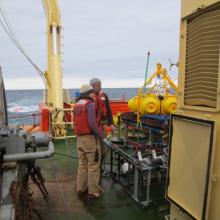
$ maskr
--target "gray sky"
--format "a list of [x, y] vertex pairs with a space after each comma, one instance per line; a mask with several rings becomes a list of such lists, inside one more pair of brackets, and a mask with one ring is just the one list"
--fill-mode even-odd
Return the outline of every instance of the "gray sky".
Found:
[[[169, 59], [175, 62], [178, 60], [179, 40], [180, 0], [106, 0], [59, 0], [63, 30], [62, 65], [63, 69], [63, 85], [67, 88], [79, 88], [81, 83], [87, 83], [91, 77], [101, 77], [104, 87], [138, 87], [143, 84], [145, 72], [147, 53], [149, 49], [151, 51], [149, 75], [155, 70], [155, 64], [160, 61], [168, 70], [169, 66]], [[19, 40], [26, 51], [39, 67], [44, 71], [47, 65], [46, 33], [46, 20], [43, 9], [41, 0], [2, 0], [14, 30]], [[37, 73], [10, 41], [0, 25], [0, 65], [2, 66], [6, 89], [18, 89], [43, 88], [43, 84]], [[176, 79], [177, 69], [174, 68], [171, 73], [172, 77]]]

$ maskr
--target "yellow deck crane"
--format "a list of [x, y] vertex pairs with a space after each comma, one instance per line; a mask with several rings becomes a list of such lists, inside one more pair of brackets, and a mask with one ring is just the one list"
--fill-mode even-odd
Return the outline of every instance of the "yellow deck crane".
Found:
[[47, 82], [48, 91], [47, 98], [48, 96], [47, 101], [48, 105], [53, 107], [56, 108], [63, 108], [62, 85], [61, 61], [61, 35], [60, 37], [61, 30], [60, 13], [59, 8], [57, 2], [57, 0], [43, 0], [44, 9], [47, 16], [47, 25], [48, 47], [48, 68], [46, 72], [45, 70], [45, 75]]
[[[64, 109], [64, 102], [62, 83], [61, 58], [61, 29], [60, 12], [57, 0], [42, 0], [43, 5], [45, 13], [47, 17], [47, 32], [48, 50], [48, 66], [46, 71], [42, 72], [40, 68], [35, 64], [25, 51], [19, 42], [10, 25], [6, 14], [1, 3], [2, 7], [0, 11], [3, 16], [3, 21], [0, 19], [0, 23], [13, 43], [27, 59], [36, 70], [44, 82], [46, 89], [46, 93], [44, 98], [45, 102], [40, 105], [40, 109], [42, 114], [41, 121], [41, 127], [42, 131], [48, 131], [49, 126], [54, 138], [62, 138], [66, 137], [66, 128], [68, 123], [72, 125], [72, 113], [71, 116], [71, 120], [67, 123], [65, 119], [66, 113], [64, 113], [68, 111], [72, 111], [71, 107], [68, 109]], [[65, 100], [69, 105], [69, 97], [67, 91], [65, 94]], [[50, 120], [48, 119], [48, 115], [50, 115]], [[43, 112], [47, 113], [44, 116]], [[46, 129], [42, 127], [45, 125]], [[48, 114], [48, 108], [50, 113]]]
[[61, 30], [60, 11], [57, 0], [42, 0], [44, 8], [45, 13], [47, 17], [47, 27], [48, 49], [48, 65], [47, 69], [44, 74], [47, 84], [47, 88], [46, 103], [50, 110], [51, 114], [51, 127], [53, 132], [53, 136], [61, 138], [66, 136], [66, 130], [64, 124], [65, 124], [64, 119], [65, 111], [63, 103], [63, 94], [62, 81], [61, 58]]

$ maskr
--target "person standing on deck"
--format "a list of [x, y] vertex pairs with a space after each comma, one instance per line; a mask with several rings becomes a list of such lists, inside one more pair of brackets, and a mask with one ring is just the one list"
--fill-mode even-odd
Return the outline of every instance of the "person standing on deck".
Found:
[[[110, 106], [109, 99], [107, 95], [102, 89], [101, 84], [101, 80], [97, 78], [92, 78], [90, 81], [90, 85], [93, 87], [95, 95], [94, 99], [100, 115], [101, 122], [103, 126], [103, 131], [104, 135], [106, 133], [104, 131], [106, 126], [111, 126], [111, 129], [114, 130], [115, 128], [113, 120], [112, 112]], [[104, 158], [107, 152], [107, 151], [106, 147], [102, 144], [101, 145], [101, 155], [102, 159]]]
[[99, 184], [100, 178], [100, 143], [104, 137], [101, 125], [100, 120], [99, 114], [95, 105], [94, 99], [92, 97], [94, 89], [89, 85], [83, 84], [80, 89], [80, 95], [74, 107], [74, 123], [75, 131], [77, 138], [77, 145], [79, 160], [79, 164], [77, 178], [77, 192], [79, 195], [85, 193], [88, 189], [88, 196], [91, 198], [98, 198], [102, 193], [102, 189]]

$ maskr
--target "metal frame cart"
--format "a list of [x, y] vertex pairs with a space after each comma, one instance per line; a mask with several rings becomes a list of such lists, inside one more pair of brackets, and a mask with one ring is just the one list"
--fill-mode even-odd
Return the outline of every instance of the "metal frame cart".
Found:
[[169, 116], [155, 116], [155, 117], [144, 115], [142, 118], [142, 131], [147, 135], [147, 139], [139, 140], [137, 141], [129, 137], [130, 130], [135, 129], [137, 132], [136, 125], [135, 116], [128, 112], [127, 115], [122, 115], [121, 120], [124, 124], [126, 128], [126, 133], [124, 137], [113, 138], [105, 143], [110, 149], [110, 174], [113, 179], [122, 185], [126, 192], [139, 204], [143, 207], [147, 207], [152, 202], [158, 200], [165, 199], [165, 187], [167, 168], [167, 144], [162, 140], [162, 136], [166, 133], [169, 125]]

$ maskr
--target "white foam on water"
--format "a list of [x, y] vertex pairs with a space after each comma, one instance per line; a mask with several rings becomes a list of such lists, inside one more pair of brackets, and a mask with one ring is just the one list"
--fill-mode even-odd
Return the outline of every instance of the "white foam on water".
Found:
[[15, 103], [9, 103], [7, 107], [8, 107], [8, 112], [13, 113], [21, 113], [34, 112], [39, 110], [38, 106], [36, 105], [27, 105], [29, 106], [23, 105], [19, 105]]

